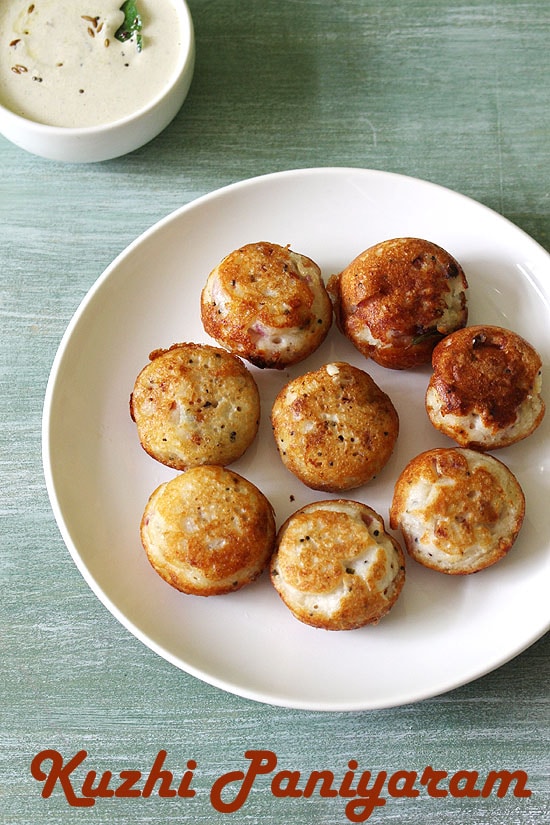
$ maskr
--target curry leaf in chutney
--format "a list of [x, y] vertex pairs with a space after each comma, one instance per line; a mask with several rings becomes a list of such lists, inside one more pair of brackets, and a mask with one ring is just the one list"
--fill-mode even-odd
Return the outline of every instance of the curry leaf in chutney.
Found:
[[115, 37], [121, 42], [125, 42], [130, 39], [135, 35], [135, 40], [137, 51], [141, 52], [143, 46], [142, 33], [141, 35], [143, 25], [141, 16], [137, 4], [134, 0], [127, 0], [122, 5], [120, 9], [124, 14], [124, 21], [115, 33]]

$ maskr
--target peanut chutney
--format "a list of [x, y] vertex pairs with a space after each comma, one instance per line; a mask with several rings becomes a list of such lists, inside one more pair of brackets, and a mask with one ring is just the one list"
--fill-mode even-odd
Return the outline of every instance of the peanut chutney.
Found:
[[[177, 7], [177, 0], [139, 0], [132, 4], [124, 4], [121, 0], [13, 0], [3, 0], [0, 6], [0, 103], [17, 114], [37, 122], [60, 127], [90, 127], [120, 120], [147, 106], [167, 87], [178, 71], [183, 40], [185, 36], [182, 17]], [[127, 20], [122, 6], [139, 11], [139, 25], [130, 26], [130, 31], [123, 31]]]

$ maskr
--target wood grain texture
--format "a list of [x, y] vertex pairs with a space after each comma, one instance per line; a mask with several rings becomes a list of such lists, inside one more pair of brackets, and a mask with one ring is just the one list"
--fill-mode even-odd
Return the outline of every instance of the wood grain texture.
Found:
[[[371, 822], [488, 825], [539, 825], [550, 820], [548, 779], [550, 640], [547, 636], [497, 671], [444, 696], [393, 710], [354, 714], [321, 714], [272, 708], [230, 696], [172, 667], [133, 638], [94, 597], [75, 567], [58, 533], [46, 494], [41, 465], [41, 415], [46, 382], [59, 341], [75, 309], [101, 272], [125, 246], [158, 219], [202, 194], [239, 179], [292, 167], [345, 165], [388, 170], [431, 180], [477, 199], [513, 221], [550, 249], [550, 47], [550, 9], [545, 3], [514, 0], [455, 2], [448, 0], [267, 0], [190, 0], [197, 36], [197, 69], [189, 97], [175, 121], [154, 142], [127, 157], [94, 166], [68, 166], [35, 158], [0, 138], [0, 394], [2, 499], [1, 503], [0, 620], [1, 677], [0, 822], [9, 825], [76, 822], [87, 818], [98, 825], [136, 823], [333, 823], [346, 821], [342, 798], [274, 799], [267, 780], [257, 782], [244, 808], [233, 816], [215, 812], [209, 803], [209, 788], [217, 776], [242, 767], [247, 748], [275, 751], [280, 769], [308, 772], [325, 768], [341, 777], [354, 758], [362, 771], [422, 771], [428, 764], [445, 771], [519, 769], [528, 772], [531, 798], [443, 798], [391, 799], [372, 814]], [[46, 801], [28, 768], [34, 755], [44, 748], [56, 748], [68, 758], [86, 748], [90, 770], [149, 769], [160, 748], [168, 750], [167, 766], [180, 775], [189, 759], [196, 759], [195, 799], [110, 799], [85, 812], [69, 807], [59, 789]]]

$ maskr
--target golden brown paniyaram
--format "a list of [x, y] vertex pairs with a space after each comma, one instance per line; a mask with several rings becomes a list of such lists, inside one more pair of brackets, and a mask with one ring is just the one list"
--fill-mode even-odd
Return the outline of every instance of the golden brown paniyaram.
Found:
[[178, 470], [202, 464], [227, 465], [241, 456], [254, 440], [258, 430], [260, 414], [260, 396], [255, 380], [240, 359], [223, 349], [204, 344], [182, 343], [165, 350], [160, 349], [151, 353], [150, 362], [138, 374], [130, 400], [130, 413], [136, 424], [141, 445], [152, 457], [164, 464]]
[[438, 344], [432, 355], [433, 371], [426, 394], [426, 410], [433, 425], [461, 446], [484, 450], [490, 450], [508, 446], [530, 435], [539, 425], [544, 417], [545, 405], [541, 396], [542, 382], [542, 361], [533, 346], [515, 332], [498, 326], [476, 325], [454, 332]]
[[269, 501], [255, 485], [235, 472], [219, 466], [203, 465], [192, 468], [159, 486], [148, 499], [141, 522], [141, 540], [149, 561], [157, 573], [174, 588], [185, 593], [200, 596], [220, 595], [237, 590], [254, 581], [266, 567], [273, 551], [276, 531], [273, 509]]
[[301, 361], [317, 349], [325, 338], [332, 323], [332, 306], [318, 265], [306, 256], [274, 243], [259, 242], [245, 245], [227, 255], [210, 273], [201, 294], [201, 317], [205, 331], [226, 349], [259, 367], [281, 369]]
[[399, 424], [398, 415], [389, 397], [366, 372], [345, 362], [333, 362], [293, 379], [278, 393], [272, 408], [271, 419], [276, 444], [283, 463], [297, 477], [310, 488], [330, 492], [347, 490], [367, 483], [387, 464], [398, 438]]
[[424, 239], [404, 237], [387, 240], [368, 248], [354, 259], [341, 273], [330, 278], [327, 287], [333, 301], [338, 326], [360, 352], [382, 366], [394, 369], [406, 369], [429, 362], [433, 348], [444, 336], [467, 323], [466, 277], [461, 266], [453, 256], [440, 246]]
[[496, 563], [506, 555], [514, 543], [523, 523], [525, 508], [525, 498], [518, 481], [509, 468], [493, 456], [477, 451], [457, 447], [453, 448], [435, 448], [421, 453], [409, 462], [397, 480], [390, 510], [390, 527], [401, 531], [407, 550], [411, 557], [426, 567], [448, 574], [467, 574], [474, 573]]
[[397, 541], [385, 531], [383, 519], [371, 508], [360, 502], [339, 499], [309, 504], [292, 514], [280, 528], [270, 566], [271, 580], [281, 599], [298, 620], [313, 627], [329, 630], [352, 630], [368, 624], [376, 624], [395, 604], [405, 582], [405, 561], [404, 554]]

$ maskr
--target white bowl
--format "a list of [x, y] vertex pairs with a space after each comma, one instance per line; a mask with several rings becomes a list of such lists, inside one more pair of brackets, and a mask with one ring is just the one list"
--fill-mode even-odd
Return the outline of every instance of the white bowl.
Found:
[[124, 155], [141, 147], [158, 135], [174, 118], [184, 102], [191, 84], [195, 62], [195, 41], [193, 24], [190, 12], [184, 0], [179, 0], [182, 32], [182, 47], [176, 72], [169, 78], [163, 91], [148, 104], [122, 119], [95, 126], [83, 127], [52, 126], [31, 120], [15, 113], [0, 103], [0, 133], [14, 144], [36, 155], [53, 160], [80, 163], [103, 161]]

